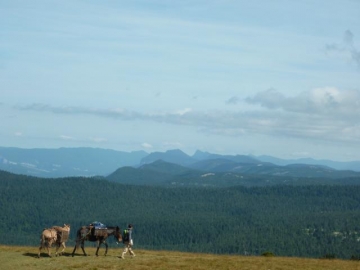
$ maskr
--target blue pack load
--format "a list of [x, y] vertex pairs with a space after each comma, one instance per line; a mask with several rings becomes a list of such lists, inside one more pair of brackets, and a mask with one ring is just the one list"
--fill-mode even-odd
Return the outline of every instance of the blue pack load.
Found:
[[107, 229], [107, 226], [100, 222], [96, 221], [95, 221], [89, 225], [94, 226], [95, 229]]

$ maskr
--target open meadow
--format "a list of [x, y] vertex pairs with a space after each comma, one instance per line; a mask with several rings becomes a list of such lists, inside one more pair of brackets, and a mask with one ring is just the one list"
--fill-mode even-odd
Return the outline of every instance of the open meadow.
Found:
[[163, 251], [136, 250], [136, 257], [132, 258], [128, 256], [124, 259], [120, 259], [119, 256], [122, 250], [122, 246], [117, 248], [110, 248], [106, 257], [102, 255], [104, 250], [100, 249], [100, 256], [96, 257], [94, 248], [86, 247], [87, 252], [90, 256], [85, 257], [78, 252], [73, 258], [70, 254], [72, 247], [67, 247], [65, 255], [58, 257], [49, 257], [43, 251], [39, 260], [37, 257], [38, 247], [20, 246], [0, 246], [0, 269], [52, 270], [81, 269], [93, 270], [108, 269], [130, 269], [134, 270], [145, 269], [175, 269], [205, 270], [209, 269], [226, 270], [234, 269], [251, 270], [317, 270], [321, 269], [326, 270], [360, 270], [360, 261], [316, 259], [280, 257], [265, 257], [226, 255], [220, 255]]

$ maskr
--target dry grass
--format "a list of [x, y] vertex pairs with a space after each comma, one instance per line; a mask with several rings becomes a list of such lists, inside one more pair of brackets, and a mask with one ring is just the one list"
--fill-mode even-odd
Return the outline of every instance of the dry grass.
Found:
[[[73, 257], [68, 253], [72, 251], [72, 247], [68, 247], [65, 256], [49, 258], [44, 252], [41, 259], [37, 259], [37, 247], [0, 246], [0, 269], [18, 270], [23, 269], [30, 270], [34, 269], [41, 270], [52, 270], [81, 269], [93, 270], [110, 269], [129, 269], [136, 270], [145, 269], [169, 270], [167, 269], [205, 270], [209, 269], [226, 270], [234, 269], [249, 270], [314, 270], [322, 269], [325, 270], [360, 270], [360, 262], [358, 261], [293, 258], [277, 257], [251, 257], [222, 255], [200, 254], [163, 251], [158, 251], [136, 250], [136, 257], [131, 259], [128, 255], [124, 260], [118, 258], [123, 248], [109, 249], [108, 256], [94, 256], [95, 252], [95, 248], [86, 248], [87, 252], [92, 255], [87, 257], [80, 255], [80, 252]], [[103, 254], [103, 248], [99, 254]]]

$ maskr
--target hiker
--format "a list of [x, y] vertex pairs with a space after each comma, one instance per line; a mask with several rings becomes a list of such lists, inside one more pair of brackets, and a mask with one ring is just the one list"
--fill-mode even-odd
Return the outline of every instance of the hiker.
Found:
[[124, 256], [128, 251], [131, 256], [131, 257], [135, 257], [135, 254], [132, 249], [133, 243], [132, 235], [133, 225], [131, 224], [129, 224], [127, 230], [126, 228], [123, 232], [123, 237], [122, 235], [124, 245], [125, 247], [120, 258], [122, 259], [126, 259], [125, 258]]

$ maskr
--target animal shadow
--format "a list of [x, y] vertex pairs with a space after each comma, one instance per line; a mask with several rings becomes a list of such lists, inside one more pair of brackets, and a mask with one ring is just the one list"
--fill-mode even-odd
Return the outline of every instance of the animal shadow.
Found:
[[[24, 255], [22, 256], [35, 257], [33, 258], [38, 258], [38, 253], [27, 252], [22, 254]], [[46, 255], [48, 257], [49, 257], [47, 253]]]
[[[34, 258], [38, 258], [38, 253], [31, 252], [30, 252], [23, 253], [23, 256], [34, 257]], [[71, 255], [71, 253], [64, 252], [62, 255], [58, 255], [58, 257], [64, 256], [66, 257], [70, 257]], [[46, 253], [41, 253], [41, 257], [49, 257], [47, 258], [51, 257]], [[56, 257], [54, 253], [52, 256], [52, 257]]]

